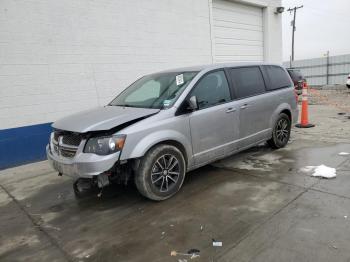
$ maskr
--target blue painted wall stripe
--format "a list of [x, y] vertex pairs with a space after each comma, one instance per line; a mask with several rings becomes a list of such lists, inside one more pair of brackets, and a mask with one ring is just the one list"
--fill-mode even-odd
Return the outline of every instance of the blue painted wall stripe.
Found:
[[46, 155], [45, 148], [48, 143], [51, 130], [52, 130], [51, 125], [53, 123], [46, 123], [42, 124], [20, 127], [0, 130], [0, 170], [3, 169], [20, 165], [27, 163], [44, 160], [46, 159]]

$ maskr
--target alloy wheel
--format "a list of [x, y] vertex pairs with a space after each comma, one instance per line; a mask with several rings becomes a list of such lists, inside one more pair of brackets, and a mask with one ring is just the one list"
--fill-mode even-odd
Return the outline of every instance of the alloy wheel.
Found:
[[289, 136], [289, 132], [288, 121], [285, 119], [280, 119], [277, 124], [276, 129], [276, 137], [279, 142], [284, 143], [285, 143]]
[[170, 154], [164, 154], [157, 159], [153, 165], [151, 173], [151, 181], [154, 186], [161, 192], [166, 192], [170, 190], [177, 182], [179, 178], [180, 174], [180, 165], [178, 160], [174, 155]]

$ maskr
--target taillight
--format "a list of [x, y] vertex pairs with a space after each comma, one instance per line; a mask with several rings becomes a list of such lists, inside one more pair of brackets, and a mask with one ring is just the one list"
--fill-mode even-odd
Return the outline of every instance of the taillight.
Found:
[[294, 93], [296, 102], [298, 105], [298, 95], [296, 89], [294, 89]]

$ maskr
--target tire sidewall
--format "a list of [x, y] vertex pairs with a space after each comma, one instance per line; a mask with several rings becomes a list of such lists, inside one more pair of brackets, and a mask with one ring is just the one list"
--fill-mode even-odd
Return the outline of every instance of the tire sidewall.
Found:
[[[288, 142], [290, 137], [291, 127], [291, 123], [290, 119], [286, 114], [282, 113], [283, 114], [280, 114], [275, 123], [272, 136], [274, 143], [274, 144], [276, 147], [277, 148], [281, 148], [287, 145]], [[285, 142], [281, 143], [277, 137], [276, 131], [278, 122], [281, 120], [282, 119], [283, 119], [287, 120], [288, 126], [288, 136]]]
[[[149, 151], [146, 155], [141, 161], [139, 172], [137, 172], [136, 185], [139, 190], [141, 194], [153, 200], [164, 200], [171, 197], [179, 191], [183, 183], [185, 177], [186, 167], [185, 161], [183, 155], [180, 150], [173, 146], [169, 145], [159, 145]], [[151, 174], [153, 166], [157, 159], [166, 154], [171, 154], [175, 156], [179, 162], [180, 170], [180, 174], [176, 184], [173, 188], [166, 192], [160, 192], [151, 181]]]

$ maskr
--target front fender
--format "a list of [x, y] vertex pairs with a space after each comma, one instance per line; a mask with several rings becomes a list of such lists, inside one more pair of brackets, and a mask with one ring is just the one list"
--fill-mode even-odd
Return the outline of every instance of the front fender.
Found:
[[181, 144], [185, 149], [187, 157], [189, 163], [192, 155], [192, 150], [191, 141], [182, 134], [181, 133], [174, 130], [162, 130], [160, 131], [152, 132], [140, 140], [132, 150], [130, 154], [123, 156], [123, 153], [121, 159], [126, 158], [130, 159], [131, 158], [138, 158], [144, 156], [149, 149], [155, 145], [164, 141], [170, 140], [175, 141]]

